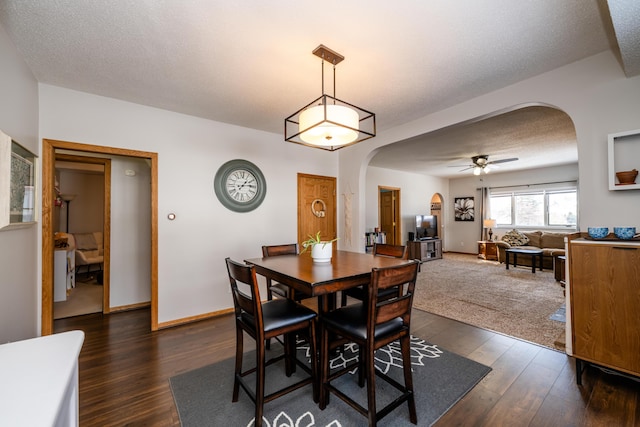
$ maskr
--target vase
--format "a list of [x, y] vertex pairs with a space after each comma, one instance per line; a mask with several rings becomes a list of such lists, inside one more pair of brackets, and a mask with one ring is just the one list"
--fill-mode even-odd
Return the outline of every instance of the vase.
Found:
[[314, 262], [322, 263], [326, 263], [331, 261], [332, 254], [333, 250], [333, 242], [320, 242], [322, 243], [316, 244], [312, 247], [311, 256]]

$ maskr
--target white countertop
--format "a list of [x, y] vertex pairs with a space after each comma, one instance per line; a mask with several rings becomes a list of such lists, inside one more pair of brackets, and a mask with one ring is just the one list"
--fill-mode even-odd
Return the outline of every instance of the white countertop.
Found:
[[[77, 382], [78, 358], [84, 339], [84, 334], [81, 330], [62, 333], [0, 345], [0, 426], [44, 426], [65, 425], [61, 416], [67, 413], [69, 408], [77, 412]], [[66, 415], [77, 418], [77, 413]]]

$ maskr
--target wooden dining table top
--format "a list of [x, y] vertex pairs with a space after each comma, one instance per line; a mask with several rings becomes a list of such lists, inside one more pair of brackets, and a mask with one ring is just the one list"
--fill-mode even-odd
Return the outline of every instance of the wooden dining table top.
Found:
[[339, 250], [334, 252], [330, 262], [322, 263], [314, 262], [309, 253], [259, 258], [246, 259], [245, 262], [255, 266], [256, 273], [280, 282], [312, 296], [319, 296], [370, 283], [371, 268], [378, 268], [394, 266], [405, 264], [410, 261], [402, 259]]

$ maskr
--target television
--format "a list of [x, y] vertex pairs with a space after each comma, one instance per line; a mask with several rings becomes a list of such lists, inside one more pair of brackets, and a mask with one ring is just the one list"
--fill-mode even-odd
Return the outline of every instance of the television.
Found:
[[438, 237], [437, 216], [433, 215], [416, 215], [416, 223], [415, 240], [424, 240], [436, 238]]

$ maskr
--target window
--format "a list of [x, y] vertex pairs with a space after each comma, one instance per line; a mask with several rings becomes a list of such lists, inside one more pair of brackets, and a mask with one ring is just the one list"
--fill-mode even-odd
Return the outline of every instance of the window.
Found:
[[577, 189], [575, 184], [570, 185], [565, 184], [561, 186], [547, 185], [491, 189], [489, 198], [491, 217], [495, 218], [498, 226], [508, 226], [522, 228], [575, 228], [577, 224]]

